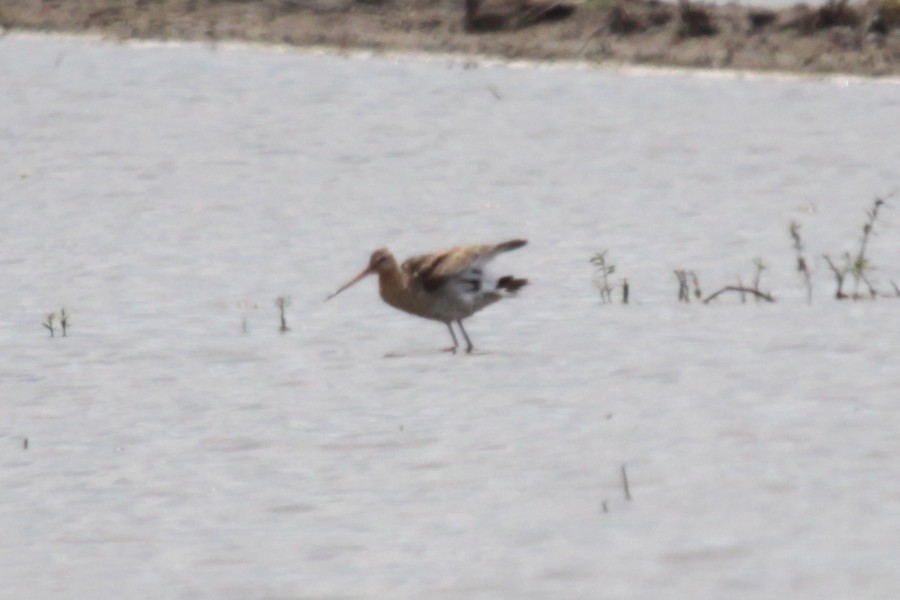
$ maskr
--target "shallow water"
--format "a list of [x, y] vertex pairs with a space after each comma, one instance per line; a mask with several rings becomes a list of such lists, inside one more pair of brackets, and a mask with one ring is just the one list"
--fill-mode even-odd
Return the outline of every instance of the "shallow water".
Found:
[[[236, 47], [110, 45], [79, 39], [8, 36], [0, 40], [0, 142], [8, 151], [0, 165], [0, 280], [0, 450], [0, 597], [167, 598], [882, 598], [898, 588], [900, 502], [896, 302], [837, 303], [821, 254], [853, 251], [871, 200], [898, 187], [898, 86], [839, 81], [736, 79], [482, 65], [470, 70], [451, 60], [357, 60]], [[448, 343], [444, 326], [408, 317], [382, 304], [369, 281], [324, 304], [323, 298], [364, 266], [371, 249], [387, 244], [401, 256], [461, 243], [500, 241], [525, 236], [531, 245], [498, 259], [497, 268], [533, 280], [520, 297], [489, 308], [466, 323], [479, 353], [456, 357], [436, 351]], [[752, 275], [756, 256], [768, 263], [762, 283], [780, 302], [762, 306], [728, 297], [713, 306], [678, 305], [673, 268], [695, 269], [706, 293]], [[869, 252], [880, 288], [899, 278], [900, 222], [893, 209], [882, 212]], [[599, 304], [588, 259], [603, 248], [632, 287], [630, 306]], [[795, 272], [787, 227], [801, 221], [816, 285], [811, 307]], [[50, 339], [39, 325], [45, 314], [63, 306], [73, 314], [70, 337]], [[274, 299], [290, 295], [289, 334], [279, 335]], [[621, 465], [627, 469], [631, 500], [624, 496]]]

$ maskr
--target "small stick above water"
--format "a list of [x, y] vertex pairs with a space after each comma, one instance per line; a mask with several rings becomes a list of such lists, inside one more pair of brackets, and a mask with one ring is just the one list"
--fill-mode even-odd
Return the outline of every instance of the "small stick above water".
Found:
[[60, 312], [60, 323], [62, 330], [62, 336], [67, 338], [67, 330], [69, 322], [69, 316], [64, 306]]
[[42, 323], [42, 326], [46, 328], [49, 332], [51, 337], [55, 337], [55, 333], [54, 322], [56, 318], [56, 313], [51, 313], [46, 316], [46, 321]]
[[291, 330], [286, 323], [285, 311], [285, 307], [290, 305], [290, 297], [282, 296], [277, 298], [275, 303], [279, 310], [280, 314], [280, 326], [279, 331], [283, 334]]
[[775, 299], [771, 295], [752, 288], [740, 286], [726, 286], [711, 295], [702, 301], [707, 304], [725, 292], [739, 292], [742, 296], [745, 294], [751, 294], [757, 298], [770, 302], [775, 302]]
[[624, 492], [626, 500], [631, 501], [631, 496], [629, 483], [625, 464], [622, 463], [621, 470]]

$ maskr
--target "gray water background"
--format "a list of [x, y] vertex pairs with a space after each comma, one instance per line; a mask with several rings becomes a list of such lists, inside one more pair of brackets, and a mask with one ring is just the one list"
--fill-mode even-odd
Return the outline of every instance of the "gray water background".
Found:
[[[73, 598], [884, 598], [897, 590], [900, 510], [896, 301], [838, 303], [821, 255], [853, 251], [874, 196], [898, 188], [900, 98], [896, 84], [837, 78], [825, 81], [492, 65], [464, 68], [464, 59], [352, 59], [237, 46], [120, 45], [75, 38], [5, 36], [0, 42], [0, 486], [0, 598]], [[449, 342], [442, 326], [398, 313], [381, 303], [370, 280], [325, 305], [324, 296], [364, 267], [371, 249], [388, 244], [400, 257], [457, 244], [498, 241], [526, 236], [530, 245], [497, 261], [497, 269], [532, 279], [522, 296], [487, 309], [467, 322], [479, 353], [456, 357], [436, 351]], [[677, 304], [673, 268], [695, 269], [706, 292], [751, 276], [757, 256], [768, 264], [762, 284], [779, 298], [775, 305], [742, 304], [735, 296], [709, 306]], [[870, 248], [875, 282], [887, 292], [898, 273], [900, 220], [894, 208], [884, 210]], [[603, 248], [633, 289], [631, 305], [600, 305], [588, 259]], [[791, 219], [800, 222], [814, 274], [814, 301], [807, 306], [786, 230]], [[49, 339], [39, 322], [63, 305], [73, 314], [70, 337]], [[287, 295], [289, 334], [279, 334], [274, 298]], [[626, 464], [631, 500], [624, 495], [621, 467]]]

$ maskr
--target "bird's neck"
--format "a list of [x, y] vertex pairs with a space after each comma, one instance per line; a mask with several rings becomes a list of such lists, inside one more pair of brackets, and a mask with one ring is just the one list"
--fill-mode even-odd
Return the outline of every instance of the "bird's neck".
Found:
[[399, 268], [393, 268], [378, 272], [379, 282], [379, 289], [380, 295], [385, 302], [395, 307], [403, 308], [404, 291], [407, 286], [406, 278]]

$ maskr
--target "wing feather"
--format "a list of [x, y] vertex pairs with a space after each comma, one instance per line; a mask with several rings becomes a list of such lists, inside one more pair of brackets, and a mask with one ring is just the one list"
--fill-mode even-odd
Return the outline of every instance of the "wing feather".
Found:
[[405, 274], [418, 285], [428, 292], [434, 292], [452, 280], [459, 277], [480, 279], [483, 266], [494, 258], [497, 254], [516, 249], [526, 244], [525, 240], [514, 240], [495, 245], [481, 245], [452, 248], [426, 255], [417, 256], [406, 260], [401, 267]]

